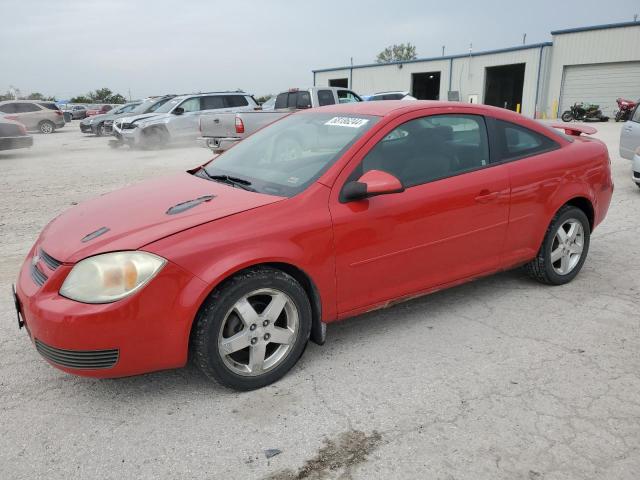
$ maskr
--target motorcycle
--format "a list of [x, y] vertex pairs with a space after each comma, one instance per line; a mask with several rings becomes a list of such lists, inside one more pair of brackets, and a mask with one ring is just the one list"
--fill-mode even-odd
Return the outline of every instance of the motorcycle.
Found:
[[630, 118], [633, 111], [637, 104], [637, 102], [635, 102], [621, 98], [617, 98], [616, 101], [618, 105], [618, 109], [615, 113], [615, 121], [617, 122], [622, 121], [626, 121]]
[[569, 122], [573, 120], [587, 122], [605, 122], [609, 120], [609, 117], [603, 115], [598, 105], [583, 103], [575, 103], [570, 109], [562, 113], [561, 119], [566, 122]]

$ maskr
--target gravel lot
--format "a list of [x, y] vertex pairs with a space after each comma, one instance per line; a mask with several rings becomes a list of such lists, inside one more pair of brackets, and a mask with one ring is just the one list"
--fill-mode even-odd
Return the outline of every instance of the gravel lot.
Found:
[[[208, 160], [210, 153], [199, 147], [153, 151], [109, 150], [106, 139], [81, 135], [75, 122], [51, 136], [35, 135], [35, 146], [28, 151], [0, 152], [0, 354], [0, 479], [178, 479], [293, 478], [392, 479], [637, 479], [640, 471], [640, 316], [637, 296], [640, 290], [639, 189], [630, 181], [630, 163], [618, 156], [619, 123], [596, 125], [610, 149], [616, 189], [607, 220], [594, 233], [588, 260], [577, 280], [563, 287], [542, 287], [515, 270], [330, 326], [325, 347], [310, 344], [297, 367], [279, 383], [251, 393], [234, 393], [208, 381], [194, 367], [117, 380], [93, 380], [67, 375], [49, 366], [32, 347], [24, 330], [18, 331], [9, 290], [24, 256], [45, 224], [69, 205], [146, 178], [185, 169]], [[282, 451], [268, 459], [266, 449]]]

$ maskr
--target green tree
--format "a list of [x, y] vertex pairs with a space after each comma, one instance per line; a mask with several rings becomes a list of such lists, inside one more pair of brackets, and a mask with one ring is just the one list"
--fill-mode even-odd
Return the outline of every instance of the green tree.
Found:
[[416, 47], [410, 43], [403, 44], [395, 44], [386, 48], [377, 55], [376, 62], [381, 63], [399, 62], [411, 60], [415, 60], [417, 58]]
[[29, 100], [50, 101], [56, 101], [55, 97], [51, 96], [46, 96], [38, 92], [34, 92], [25, 97], [24, 98], [24, 99]]
[[71, 98], [71, 103], [101, 103], [118, 104], [127, 102], [126, 98], [122, 95], [118, 93], [114, 93], [108, 88], [105, 87], [86, 94]]
[[272, 98], [273, 95], [269, 94], [268, 94], [256, 98], [256, 101], [260, 104], [261, 104], [267, 101]]
[[81, 96], [73, 97], [70, 99], [70, 103], [75, 103], [86, 104], [93, 103], [92, 99], [85, 95], [79, 95]]

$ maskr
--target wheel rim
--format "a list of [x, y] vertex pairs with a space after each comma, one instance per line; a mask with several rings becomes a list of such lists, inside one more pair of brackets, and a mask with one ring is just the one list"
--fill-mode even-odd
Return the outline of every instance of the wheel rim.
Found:
[[272, 370], [284, 361], [293, 347], [299, 331], [299, 317], [298, 310], [291, 298], [283, 292], [275, 289], [260, 289], [251, 292], [239, 299], [227, 313], [222, 324], [218, 337], [218, 351], [225, 365], [234, 373], [244, 376], [257, 376]]
[[584, 229], [581, 223], [575, 219], [569, 219], [562, 224], [558, 229], [554, 237], [551, 250], [551, 261], [554, 271], [560, 275], [566, 275], [572, 272], [576, 267], [580, 261], [584, 248], [584, 239], [585, 241]]
[[52, 131], [53, 130], [51, 125], [47, 123], [45, 123], [41, 125], [41, 131], [44, 133], [51, 133]]

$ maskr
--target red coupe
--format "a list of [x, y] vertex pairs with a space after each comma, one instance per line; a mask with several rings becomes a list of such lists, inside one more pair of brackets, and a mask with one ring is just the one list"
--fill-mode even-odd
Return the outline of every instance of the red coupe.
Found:
[[48, 224], [29, 253], [19, 275], [15, 297], [19, 324], [25, 325], [38, 352], [55, 366], [69, 373], [98, 377], [119, 377], [184, 366], [190, 356], [208, 376], [241, 391], [262, 387], [282, 377], [299, 359], [309, 339], [323, 344], [326, 324], [520, 265], [536, 280], [556, 286], [570, 281], [578, 274], [587, 256], [591, 232], [606, 216], [613, 190], [608, 152], [603, 142], [584, 136], [591, 127], [567, 126], [566, 134], [506, 110], [474, 104], [389, 101], [335, 105], [293, 114], [257, 132], [204, 166], [163, 178], [150, 180], [75, 206]]

